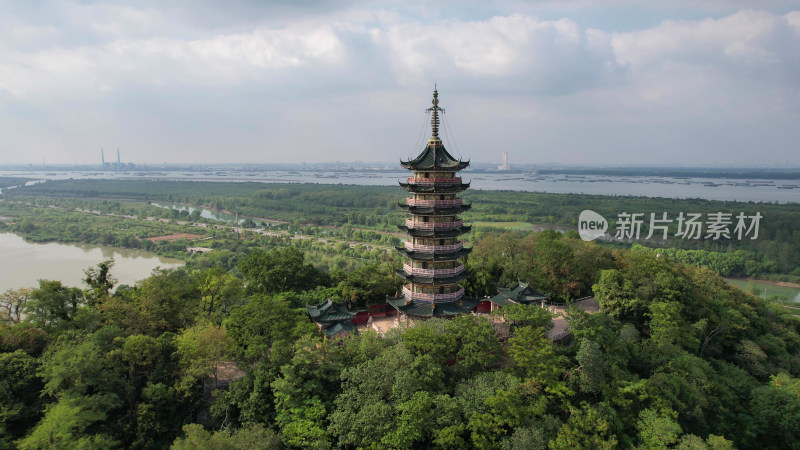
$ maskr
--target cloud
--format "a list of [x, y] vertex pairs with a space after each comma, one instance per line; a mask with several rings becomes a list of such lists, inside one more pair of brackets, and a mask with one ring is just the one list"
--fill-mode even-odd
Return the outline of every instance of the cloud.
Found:
[[375, 40], [391, 54], [397, 78], [400, 83], [427, 83], [432, 79], [441, 77], [456, 82], [465, 82], [473, 86], [484, 85], [484, 90], [504, 90], [533, 93], [563, 93], [588, 88], [601, 82], [618, 71], [609, 43], [603, 34], [581, 28], [573, 21], [566, 19], [547, 21], [519, 14], [512, 14], [504, 17], [493, 17], [486, 20], [462, 22], [458, 21], [430, 24], [408, 23], [391, 26]]
[[[28, 4], [0, 19], [0, 121], [9, 145], [63, 149], [93, 146], [99, 139], [126, 140], [161, 159], [164, 148], [191, 147], [195, 158], [219, 162], [225, 142], [236, 142], [243, 160], [280, 160], [286, 153], [264, 153], [264, 148], [299, 145], [292, 158], [396, 160], [403, 139], [416, 138], [418, 118], [407, 115], [425, 108], [432, 82], [439, 81], [445, 105], [457, 106], [451, 119], [464, 136], [457, 138], [468, 156], [481, 161], [483, 152], [501, 143], [523, 162], [564, 157], [566, 162], [629, 162], [618, 150], [635, 148], [643, 162], [671, 151], [695, 162], [716, 160], [721, 145], [745, 163], [755, 135], [766, 148], [763, 157], [800, 162], [792, 151], [800, 133], [791, 123], [800, 120], [800, 11], [741, 10], [694, 20], [662, 20], [656, 25], [622, 31], [570, 17], [569, 10], [585, 3], [571, 3], [564, 17], [542, 19], [531, 6], [517, 13], [513, 2], [487, 12], [476, 6], [456, 18], [429, 4], [401, 5], [386, 2], [369, 9], [360, 2], [307, 12], [292, 5], [239, 1], [215, 16], [218, 6], [205, 2], [166, 7], [133, 7], [123, 3], [70, 3]], [[349, 142], [349, 136], [384, 144], [367, 158]], [[561, 3], [543, 2], [550, 15]], [[529, 150], [532, 142], [548, 151]], [[182, 160], [181, 150], [175, 150], [174, 161]], [[0, 147], [3, 157], [17, 156]], [[723, 8], [714, 1], [708, 8]]]

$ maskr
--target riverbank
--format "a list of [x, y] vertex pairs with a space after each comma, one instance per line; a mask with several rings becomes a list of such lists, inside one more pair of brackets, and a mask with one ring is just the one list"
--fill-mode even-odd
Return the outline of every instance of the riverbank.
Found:
[[9, 232], [0, 232], [0, 248], [3, 252], [3, 258], [0, 258], [0, 292], [10, 289], [38, 286], [39, 279], [57, 280], [68, 286], [83, 287], [84, 270], [108, 259], [113, 259], [115, 264], [112, 272], [119, 284], [133, 285], [139, 280], [146, 278], [157, 268], [173, 268], [182, 266], [184, 262], [177, 259], [163, 257], [147, 251], [98, 245], [74, 243], [38, 243], [26, 241], [22, 236]]

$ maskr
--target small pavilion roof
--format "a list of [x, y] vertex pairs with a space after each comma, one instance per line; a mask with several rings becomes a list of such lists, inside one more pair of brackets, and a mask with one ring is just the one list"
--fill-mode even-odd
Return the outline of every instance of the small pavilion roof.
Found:
[[333, 302], [330, 298], [323, 302], [317, 305], [307, 305], [306, 308], [309, 315], [316, 323], [327, 323], [334, 322], [349, 321], [357, 315], [348, 309], [346, 304]]

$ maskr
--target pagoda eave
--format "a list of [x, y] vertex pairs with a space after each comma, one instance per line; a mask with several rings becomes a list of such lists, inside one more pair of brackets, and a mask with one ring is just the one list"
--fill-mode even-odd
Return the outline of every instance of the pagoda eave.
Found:
[[400, 297], [387, 297], [387, 302], [400, 312], [405, 314], [410, 317], [422, 318], [441, 317], [451, 317], [463, 314], [468, 313], [476, 307], [481, 300], [464, 297], [456, 301], [450, 302], [437, 302], [433, 304], [414, 300], [409, 300], [402, 296]]
[[405, 280], [414, 283], [426, 284], [436, 286], [441, 286], [454, 285], [465, 279], [469, 276], [469, 272], [465, 270], [456, 275], [442, 276], [444, 277], [411, 275], [406, 273], [402, 270], [397, 270], [396, 273]]
[[420, 215], [436, 215], [449, 216], [456, 215], [469, 210], [471, 208], [471, 204], [464, 204], [456, 206], [442, 207], [418, 206], [410, 206], [404, 203], [398, 203], [399, 208], [411, 214]]
[[411, 193], [430, 194], [453, 194], [461, 192], [469, 188], [470, 184], [469, 182], [465, 183], [441, 185], [431, 184], [416, 184], [399, 182], [400, 187]]
[[414, 228], [410, 229], [405, 226], [401, 225], [397, 228], [413, 237], [422, 238], [448, 238], [457, 237], [463, 234], [467, 233], [471, 230], [471, 226], [462, 226], [458, 228], [447, 230], [430, 230], [416, 229]]
[[418, 252], [410, 251], [403, 247], [396, 247], [397, 251], [402, 255], [414, 260], [427, 261], [449, 261], [456, 260], [469, 254], [472, 250], [472, 248], [464, 248], [447, 253], [438, 253], [436, 252], [432, 253]]
[[409, 170], [422, 171], [429, 171], [433, 172], [438, 171], [459, 171], [464, 169], [468, 167], [470, 163], [469, 161], [463, 162], [459, 162], [455, 164], [446, 166], [442, 165], [432, 164], [434, 165], [417, 165], [410, 161], [401, 161], [400, 164], [405, 168]]

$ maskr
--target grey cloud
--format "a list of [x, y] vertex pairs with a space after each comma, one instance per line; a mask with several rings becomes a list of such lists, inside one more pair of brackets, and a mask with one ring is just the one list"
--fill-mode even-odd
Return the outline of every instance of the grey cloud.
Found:
[[[669, 21], [645, 29], [620, 32], [588, 27], [568, 17], [546, 20], [529, 13], [514, 13], [515, 3], [499, 4], [500, 15], [469, 3], [457, 19], [446, 14], [446, 7], [381, 3], [379, 10], [354, 1], [336, 9], [325, 1], [305, 11], [292, 2], [276, 3], [238, 1], [224, 7], [206, 1], [133, 8], [122, 2], [45, 3], [41, 6], [18, 6], [0, 22], [0, 157], [8, 162], [31, 160], [17, 149], [50, 154], [64, 162], [94, 160], [94, 148], [119, 144], [131, 161], [199, 161], [364, 160], [392, 161], [410, 154], [433, 81], [438, 81], [463, 156], [479, 160], [497, 159], [500, 145], [521, 162], [552, 161], [595, 163], [666, 161], [665, 153], [702, 163], [717, 160], [721, 151], [741, 164], [747, 163], [756, 136], [761, 159], [800, 162], [793, 146], [800, 135], [793, 121], [800, 121], [798, 83], [800, 12], [739, 11], [712, 19]], [[292, 145], [291, 156], [282, 150]]]

